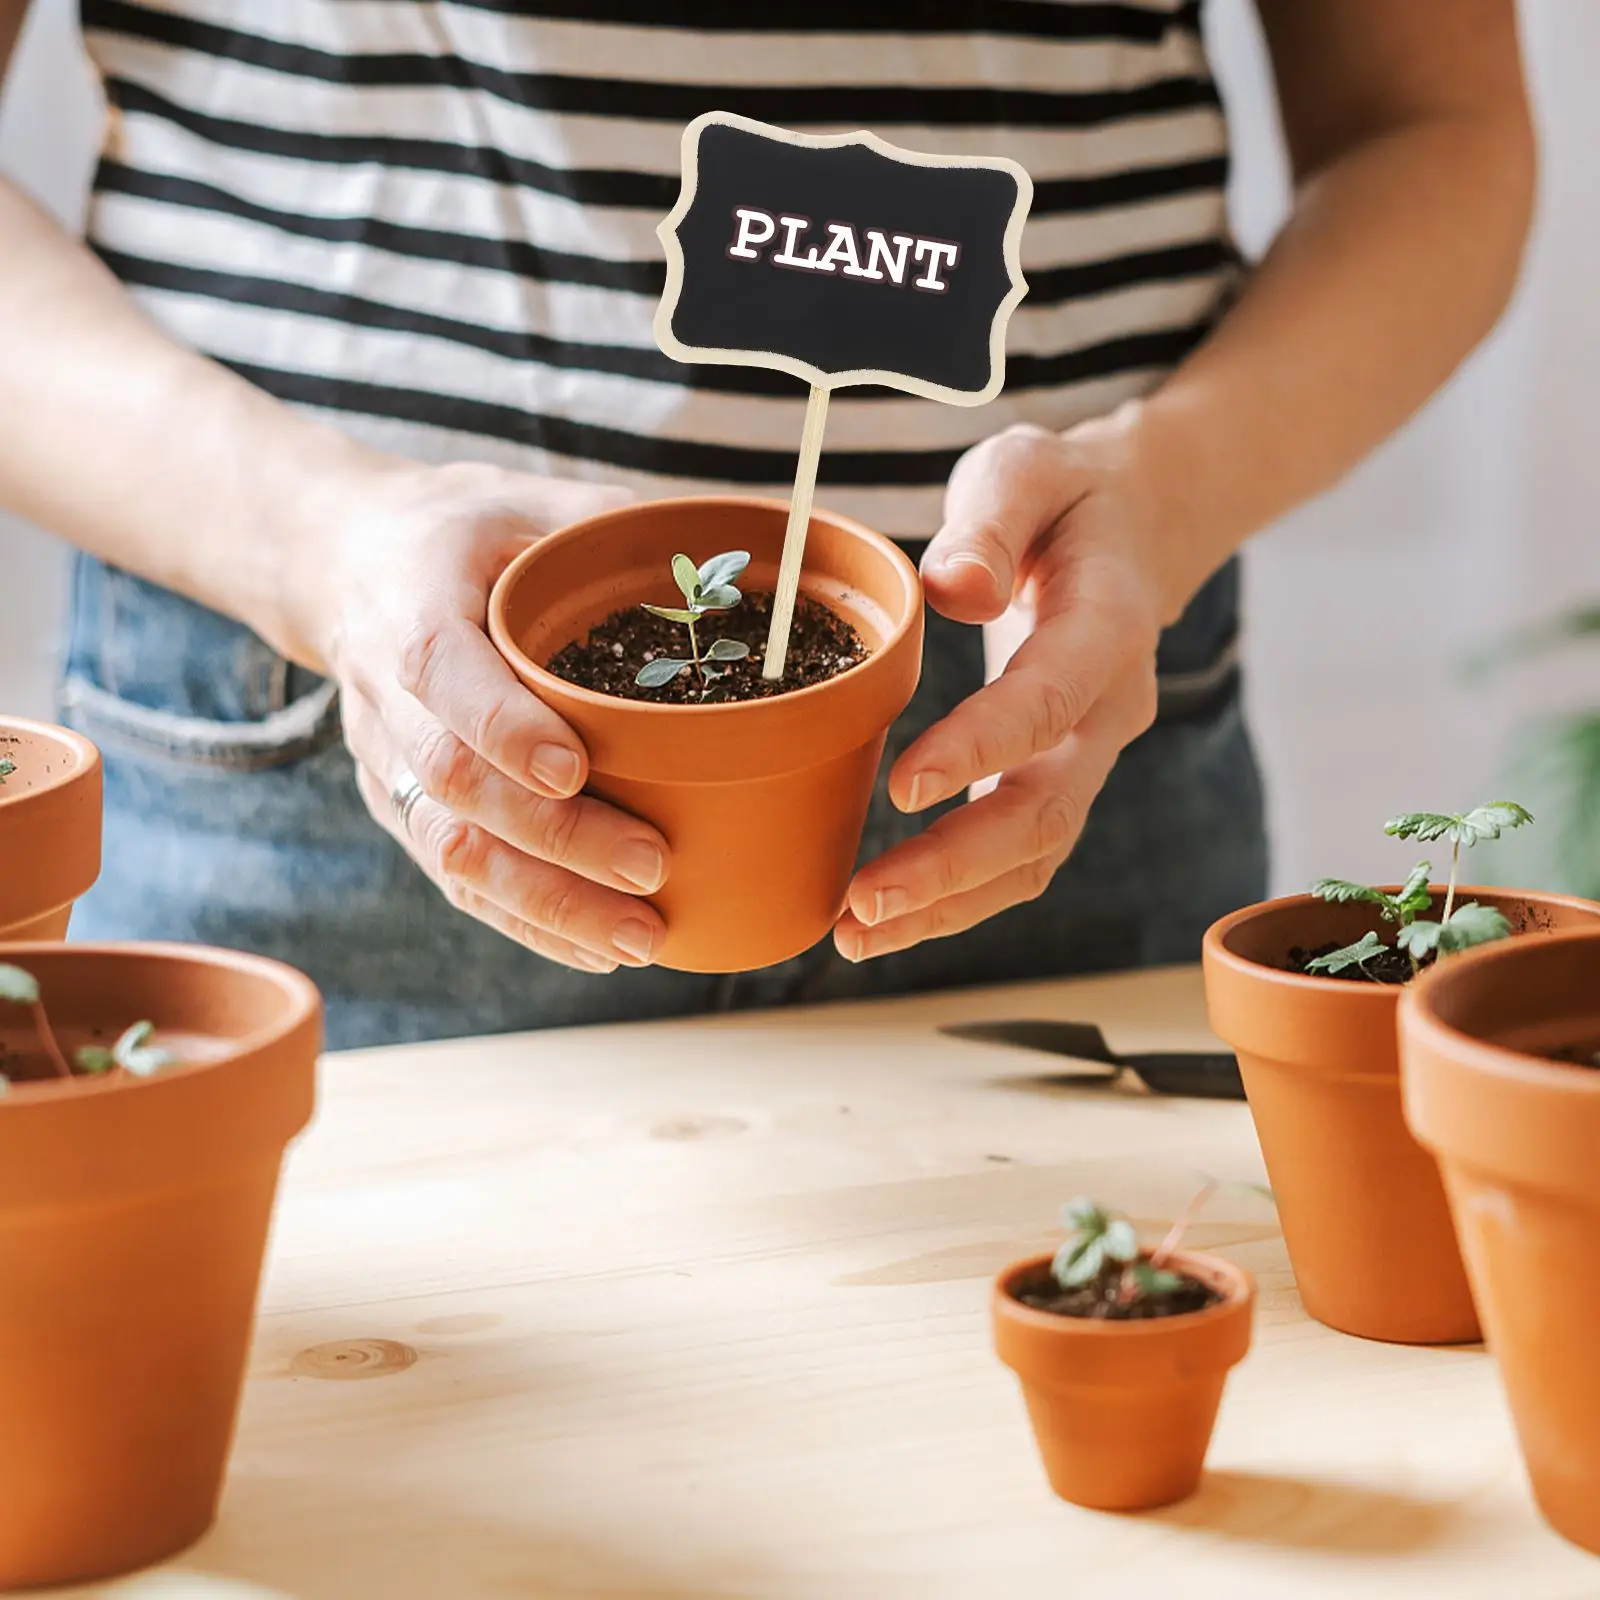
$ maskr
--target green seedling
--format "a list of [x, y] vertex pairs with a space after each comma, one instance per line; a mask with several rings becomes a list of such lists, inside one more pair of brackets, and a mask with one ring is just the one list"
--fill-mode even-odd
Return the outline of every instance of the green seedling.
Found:
[[672, 559], [672, 575], [685, 600], [682, 608], [647, 604], [642, 608], [655, 615], [687, 626], [690, 652], [688, 658], [659, 657], [645, 663], [635, 676], [640, 687], [662, 687], [687, 671], [696, 671], [706, 686], [725, 673], [707, 663], [730, 663], [748, 657], [749, 647], [745, 642], [723, 639], [714, 640], [702, 653], [696, 627], [708, 614], [730, 610], [739, 604], [743, 596], [733, 583], [750, 561], [748, 552], [732, 551], [714, 555], [697, 568], [687, 555], [677, 554]]
[[7, 757], [0, 757], [0, 785], [16, 771], [16, 764]]
[[[175, 1063], [171, 1053], [151, 1043], [155, 1025], [144, 1019], [127, 1028], [109, 1048], [92, 1044], [76, 1050], [70, 1062], [62, 1051], [43, 1004], [40, 986], [32, 974], [18, 966], [0, 964], [0, 1002], [20, 1005], [30, 1009], [36, 1033], [57, 1077], [96, 1076], [119, 1070], [141, 1079]], [[9, 1089], [9, 1079], [0, 1074], [0, 1096]]]
[[1270, 1190], [1255, 1184], [1227, 1185], [1209, 1177], [1177, 1218], [1160, 1244], [1146, 1255], [1140, 1249], [1132, 1223], [1093, 1200], [1081, 1197], [1064, 1206], [1061, 1219], [1068, 1235], [1052, 1259], [1051, 1274], [1061, 1290], [1097, 1288], [1103, 1298], [1124, 1305], [1167, 1298], [1185, 1287], [1185, 1278], [1167, 1267], [1190, 1227], [1211, 1197], [1225, 1187], [1272, 1197]]
[[[1311, 893], [1332, 903], [1362, 902], [1376, 906], [1382, 920], [1396, 925], [1395, 946], [1408, 953], [1413, 974], [1427, 961], [1505, 937], [1511, 932], [1508, 921], [1498, 909], [1472, 902], [1456, 907], [1455, 900], [1462, 848], [1499, 838], [1504, 830], [1518, 828], [1535, 820], [1525, 808], [1512, 801], [1492, 801], [1463, 814], [1407, 813], [1388, 820], [1384, 831], [1392, 837], [1430, 842], [1448, 839], [1453, 850], [1443, 910], [1437, 921], [1418, 915], [1432, 907], [1430, 860], [1418, 861], [1397, 894], [1340, 879], [1322, 878], [1313, 883]], [[1307, 972], [1335, 975], [1354, 967], [1366, 975], [1366, 963], [1388, 947], [1377, 933], [1369, 931], [1358, 941], [1307, 963]]]

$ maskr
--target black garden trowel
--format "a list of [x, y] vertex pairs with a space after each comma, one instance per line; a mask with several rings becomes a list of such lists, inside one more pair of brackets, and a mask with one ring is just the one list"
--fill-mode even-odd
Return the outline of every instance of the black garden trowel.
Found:
[[1148, 1052], [1120, 1054], [1112, 1050], [1097, 1024], [1041, 1019], [957, 1022], [940, 1027], [939, 1032], [955, 1038], [1008, 1045], [1070, 1059], [1081, 1064], [1077, 1069], [1057, 1075], [1057, 1081], [1092, 1086], [1112, 1086], [1125, 1074], [1135, 1077], [1151, 1092], [1162, 1095], [1210, 1099], [1243, 1100], [1245, 1096], [1236, 1059], [1231, 1052]]

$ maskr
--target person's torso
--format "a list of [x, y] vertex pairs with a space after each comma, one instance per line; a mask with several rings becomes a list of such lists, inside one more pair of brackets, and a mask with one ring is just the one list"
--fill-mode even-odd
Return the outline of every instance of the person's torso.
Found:
[[785, 494], [800, 434], [804, 387], [788, 375], [735, 367], [679, 366], [657, 350], [649, 326], [665, 275], [656, 226], [677, 194], [682, 126], [714, 107], [811, 132], [867, 128], [919, 151], [1011, 155], [1031, 171], [1036, 193], [1022, 251], [1029, 292], [1010, 325], [1006, 392], [984, 408], [953, 408], [886, 391], [839, 391], [833, 402], [818, 494], [830, 505], [905, 538], [933, 532], [947, 473], [964, 447], [1018, 419], [1062, 427], [1147, 389], [1202, 338], [1235, 288], [1239, 266], [1226, 221], [1227, 129], [1200, 38], [1198, 5], [1182, 0], [1097, 5], [1061, 0], [528, 0], [144, 0], [81, 0], [86, 40], [112, 107], [87, 227], [91, 243], [162, 326], [290, 403], [316, 408], [345, 430], [422, 460], [475, 456], [533, 470], [623, 483], [647, 496], [734, 487]]

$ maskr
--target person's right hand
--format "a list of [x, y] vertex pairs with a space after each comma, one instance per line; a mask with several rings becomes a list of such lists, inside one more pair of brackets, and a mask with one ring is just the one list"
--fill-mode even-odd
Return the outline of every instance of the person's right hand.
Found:
[[[356, 759], [359, 789], [374, 818], [396, 837], [452, 904], [546, 957], [592, 973], [648, 964], [664, 939], [663, 919], [639, 897], [660, 887], [668, 868], [666, 842], [651, 825], [579, 793], [587, 779], [587, 754], [574, 731], [518, 681], [485, 632], [488, 595], [496, 578], [522, 548], [550, 531], [627, 501], [623, 491], [467, 464], [438, 467], [386, 465], [362, 486], [359, 509], [326, 529], [327, 544], [288, 580], [306, 651], [339, 683], [346, 742]], [[401, 827], [391, 798], [410, 772], [424, 790]]]

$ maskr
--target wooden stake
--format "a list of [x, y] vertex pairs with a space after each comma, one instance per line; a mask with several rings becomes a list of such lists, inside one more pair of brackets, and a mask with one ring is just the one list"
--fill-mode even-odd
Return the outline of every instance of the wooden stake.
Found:
[[830, 388], [812, 385], [809, 396], [774, 601], [763, 672], [768, 681], [782, 678], [802, 567], [830, 393]]

